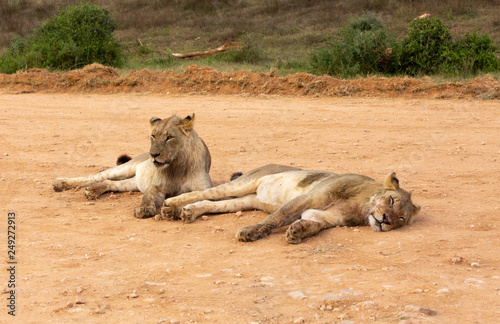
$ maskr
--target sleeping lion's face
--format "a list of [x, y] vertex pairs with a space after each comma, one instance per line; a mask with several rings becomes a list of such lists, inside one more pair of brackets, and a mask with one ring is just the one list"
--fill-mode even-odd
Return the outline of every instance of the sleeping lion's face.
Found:
[[389, 231], [410, 223], [415, 215], [421, 208], [414, 205], [411, 200], [411, 193], [399, 188], [396, 190], [388, 190], [383, 194], [375, 199], [374, 199], [372, 208], [369, 217], [369, 223], [373, 230], [379, 232], [384, 232]]

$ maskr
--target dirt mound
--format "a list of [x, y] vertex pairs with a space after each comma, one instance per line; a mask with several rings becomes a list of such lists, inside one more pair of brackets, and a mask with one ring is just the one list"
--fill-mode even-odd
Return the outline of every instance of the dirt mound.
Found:
[[146, 92], [160, 94], [233, 94], [254, 96], [264, 94], [268, 95], [350, 97], [388, 97], [433, 98], [446, 99], [455, 98], [496, 99], [500, 98], [500, 82], [489, 77], [477, 78], [467, 83], [449, 82], [440, 84], [432, 83], [425, 77], [420, 79], [408, 78], [394, 78], [372, 77], [353, 80], [343, 80], [325, 76], [315, 76], [304, 72], [281, 77], [272, 72], [268, 73], [255, 73], [246, 71], [228, 72], [220, 72], [207, 67], [190, 66], [183, 72], [139, 70], [131, 72], [124, 76], [120, 76], [115, 69], [94, 63], [81, 69], [64, 73], [52, 72], [41, 69], [31, 69], [11, 75], [0, 74], [0, 88], [9, 93], [54, 92], [101, 93], [119, 93]]

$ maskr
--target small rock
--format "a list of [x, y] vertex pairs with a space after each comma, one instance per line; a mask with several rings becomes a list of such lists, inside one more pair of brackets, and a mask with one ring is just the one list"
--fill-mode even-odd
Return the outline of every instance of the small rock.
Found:
[[444, 288], [440, 289], [435, 293], [440, 294], [449, 293], [450, 291], [451, 290], [447, 288]]
[[302, 317], [300, 317], [296, 319], [292, 322], [297, 324], [301, 323], [305, 323], [305, 319]]
[[463, 258], [461, 257], [454, 257], [451, 259], [451, 263], [454, 264], [459, 264], [463, 262]]
[[131, 298], [138, 298], [139, 297], [137, 293], [135, 292], [133, 292], [126, 297]]
[[156, 283], [158, 282], [145, 281], [144, 284], [150, 286], [164, 286], [168, 284], [166, 282]]
[[412, 312], [416, 312], [420, 311], [420, 309], [421, 307], [414, 305], [406, 305], [405, 307], [405, 311]]
[[480, 266], [481, 265], [477, 262], [473, 262], [472, 264], [471, 262], [471, 267], [474, 267], [479, 268]]
[[210, 218], [206, 215], [203, 215], [201, 218], [201, 219], [206, 221], [207, 220]]
[[84, 290], [84, 288], [80, 286], [78, 287], [77, 287], [75, 291], [76, 291], [77, 294], [79, 294], [83, 292]]
[[240, 217], [242, 215], [242, 211], [239, 211], [234, 214], [238, 217]]
[[324, 301], [335, 301], [339, 300], [343, 298], [342, 294], [329, 294], [325, 295], [319, 300]]
[[71, 308], [75, 305], [71, 302], [68, 302], [66, 305], [66, 308]]
[[362, 309], [370, 309], [376, 306], [376, 305], [377, 304], [372, 301], [364, 301], [356, 304], [356, 306]]
[[96, 314], [105, 314], [105, 311], [102, 309], [98, 309], [93, 312]]
[[308, 297], [301, 291], [295, 291], [293, 292], [289, 292], [288, 294], [291, 298], [296, 299], [304, 299]]
[[465, 283], [468, 284], [472, 284], [477, 285], [486, 283], [484, 281], [476, 278], [469, 278], [465, 280]]
[[433, 316], [437, 315], [437, 311], [430, 309], [424, 308], [420, 308], [419, 311], [424, 314], [429, 316]]
[[265, 302], [265, 297], [260, 297], [262, 298], [259, 298], [253, 301], [255, 304], [260, 304]]
[[363, 293], [359, 291], [355, 291], [347, 289], [343, 289], [341, 292], [342, 294], [351, 295], [362, 295]]
[[75, 304], [79, 305], [84, 304], [86, 303], [80, 298], [82, 297], [78, 296], [75, 302]]
[[243, 146], [241, 147], [240, 148], [240, 152], [243, 152], [241, 153], [246, 152], [246, 148]]
[[437, 315], [437, 311], [431, 309], [425, 308], [420, 307], [415, 305], [406, 305], [405, 307], [405, 311], [414, 312], [420, 312], [424, 314], [429, 316], [433, 316]]
[[111, 307], [106, 303], [101, 303], [98, 305], [99, 309], [108, 309]]

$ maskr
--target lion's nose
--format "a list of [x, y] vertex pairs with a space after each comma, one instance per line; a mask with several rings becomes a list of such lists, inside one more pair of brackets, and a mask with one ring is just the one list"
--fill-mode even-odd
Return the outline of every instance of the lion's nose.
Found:
[[161, 154], [159, 153], [150, 153], [150, 156], [154, 159], [155, 159]]
[[386, 218], [386, 214], [383, 214], [383, 218], [382, 222], [387, 224], [391, 224], [390, 223], [387, 217]]

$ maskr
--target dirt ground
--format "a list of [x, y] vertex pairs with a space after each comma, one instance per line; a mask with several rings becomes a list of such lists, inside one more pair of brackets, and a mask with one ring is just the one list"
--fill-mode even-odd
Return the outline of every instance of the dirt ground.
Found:
[[[23, 323], [369, 323], [493, 323], [500, 317], [500, 231], [496, 222], [500, 219], [499, 187], [500, 173], [500, 102], [465, 94], [459, 99], [448, 99], [449, 87], [423, 95], [418, 91], [385, 96], [359, 91], [347, 96], [284, 94], [213, 93], [192, 95], [173, 91], [130, 91], [105, 85], [106, 89], [72, 88], [65, 89], [46, 87], [44, 82], [14, 83], [10, 76], [0, 75], [0, 157], [1, 253], [7, 261], [7, 214], [16, 212], [16, 317], [8, 316], [8, 289], [3, 289], [0, 321]], [[328, 229], [296, 246], [285, 243], [283, 228], [269, 237], [253, 243], [241, 243], [234, 240], [237, 228], [258, 222], [266, 214], [256, 211], [211, 216], [191, 223], [134, 219], [132, 209], [140, 203], [141, 193], [106, 194], [96, 201], [86, 201], [82, 189], [54, 192], [50, 184], [54, 178], [84, 176], [114, 165], [117, 156], [125, 152], [134, 156], [149, 150], [149, 123], [150, 116], [186, 115], [195, 112], [197, 117], [196, 131], [205, 140], [212, 154], [211, 177], [216, 184], [227, 181], [233, 171], [246, 171], [270, 162], [342, 173], [360, 173], [380, 180], [391, 171], [396, 171], [403, 188], [413, 191], [413, 201], [423, 209], [412, 225], [387, 233], [374, 233], [369, 227]], [[6, 284], [10, 278], [6, 261], [0, 276]], [[498, 82], [481, 93], [495, 93]]]

